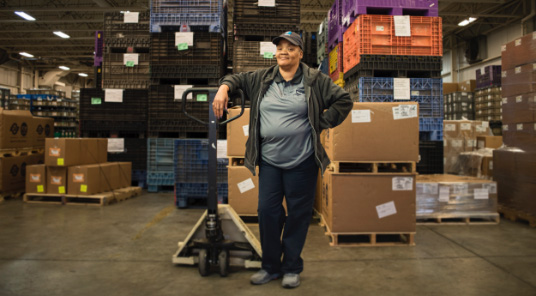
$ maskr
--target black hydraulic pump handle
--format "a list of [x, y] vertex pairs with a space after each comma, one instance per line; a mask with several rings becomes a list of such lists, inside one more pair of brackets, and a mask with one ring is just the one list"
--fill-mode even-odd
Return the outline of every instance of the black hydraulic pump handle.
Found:
[[[187, 98], [186, 100], [188, 94], [194, 91], [207, 92], [209, 93], [209, 107], [210, 109], [216, 94], [219, 88], [211, 87], [208, 88], [190, 88], [184, 91], [182, 97], [182, 112], [188, 117], [204, 125], [208, 125], [209, 123], [201, 120], [196, 117], [189, 114], [186, 109], [186, 104]], [[244, 112], [245, 106], [245, 96], [242, 90], [238, 89], [233, 93], [239, 93], [241, 100], [241, 110], [238, 115], [221, 122], [219, 122], [219, 125], [224, 125], [242, 116]]]

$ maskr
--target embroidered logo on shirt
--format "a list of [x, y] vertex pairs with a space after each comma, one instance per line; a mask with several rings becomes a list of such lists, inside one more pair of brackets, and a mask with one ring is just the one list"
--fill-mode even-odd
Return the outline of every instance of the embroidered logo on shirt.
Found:
[[304, 93], [304, 88], [298, 88], [300, 89], [296, 89], [296, 95], [303, 95]]

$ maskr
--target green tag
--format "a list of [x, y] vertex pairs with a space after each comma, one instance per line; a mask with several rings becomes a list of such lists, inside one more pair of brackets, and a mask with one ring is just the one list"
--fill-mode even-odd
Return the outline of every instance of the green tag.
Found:
[[126, 64], [127, 67], [134, 67], [134, 61], [127, 61]]
[[83, 184], [82, 184], [80, 188], [80, 191], [86, 193], [87, 191], [87, 185]]
[[102, 104], [102, 100], [101, 98], [93, 97], [91, 99], [91, 104], [94, 105], [98, 105]]
[[264, 58], [267, 59], [273, 59], [273, 53], [269, 52], [265, 52], [264, 54]]
[[37, 188], [37, 192], [39, 193], [43, 193], [44, 191], [44, 186], [42, 185], [38, 185]]
[[59, 194], [65, 194], [65, 187], [63, 186], [59, 186], [58, 190]]
[[178, 49], [179, 51], [184, 50], [188, 50], [188, 44], [186, 43], [182, 43], [178, 44]]
[[197, 94], [197, 101], [200, 102], [206, 102], [207, 100], [207, 94]]

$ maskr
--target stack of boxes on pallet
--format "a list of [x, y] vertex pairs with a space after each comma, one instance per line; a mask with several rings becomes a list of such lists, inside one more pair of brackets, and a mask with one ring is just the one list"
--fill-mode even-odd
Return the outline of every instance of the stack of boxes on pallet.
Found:
[[107, 149], [108, 144], [106, 139], [54, 139], [46, 139], [44, 164], [26, 167], [26, 190], [25, 201], [36, 202], [41, 200], [48, 201], [47, 197], [59, 197], [67, 195], [71, 197], [85, 197], [89, 198], [93, 195], [104, 192], [111, 192], [117, 189], [130, 187], [131, 181], [131, 162], [107, 162]]
[[520, 217], [529, 214], [533, 219], [536, 215], [536, 203], [534, 197], [536, 190], [536, 68], [536, 33], [531, 33], [505, 45], [502, 49], [502, 63], [503, 137], [506, 148], [495, 150], [493, 154], [494, 162], [494, 179], [498, 182], [500, 210], [506, 214]]
[[234, 41], [233, 44], [233, 73], [246, 72], [268, 67], [276, 64], [275, 53], [276, 47], [272, 43], [272, 39], [287, 31], [298, 32], [298, 28], [300, 23], [300, 0], [279, 1], [271, 3], [254, 0], [235, 0], [233, 8]]
[[0, 200], [7, 196], [15, 196], [24, 191], [25, 178], [28, 176], [28, 166], [43, 163], [44, 159], [43, 150], [45, 146], [45, 139], [53, 136], [54, 132], [54, 120], [51, 118], [33, 117], [29, 111], [16, 110], [11, 111], [0, 109]]
[[494, 121], [502, 121], [502, 109], [501, 80], [501, 66], [486, 66], [486, 67], [476, 70], [476, 78], [475, 105], [475, 120]]
[[399, 243], [413, 244], [413, 236], [415, 232], [416, 166], [419, 156], [419, 114], [417, 102], [398, 102], [396, 103], [355, 103], [350, 115], [341, 125], [323, 132], [322, 137], [323, 144], [332, 163], [327, 169], [322, 179], [322, 203], [316, 205], [323, 218], [334, 245], [343, 244], [343, 239], [351, 239], [356, 236], [367, 239], [367, 243], [372, 244], [382, 236], [391, 234], [402, 235], [405, 241], [395, 240]]
[[459, 91], [461, 92], [445, 93], [444, 96], [444, 116], [445, 120], [475, 120], [475, 92], [469, 92]]

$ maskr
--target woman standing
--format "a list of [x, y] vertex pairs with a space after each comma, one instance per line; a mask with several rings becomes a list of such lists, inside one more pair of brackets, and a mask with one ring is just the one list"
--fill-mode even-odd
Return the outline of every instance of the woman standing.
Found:
[[[320, 142], [320, 132], [325, 129], [334, 127], [342, 123], [352, 108], [352, 102], [347, 92], [333, 83], [329, 77], [300, 62], [303, 57], [303, 43], [299, 35], [293, 32], [286, 32], [272, 40], [277, 47], [276, 53], [277, 65], [266, 69], [231, 75], [222, 78], [220, 87], [213, 103], [213, 109], [216, 116], [220, 119], [228, 103], [228, 92], [241, 89], [251, 101], [249, 136], [246, 144], [245, 165], [255, 176], [255, 168], [259, 165], [259, 197], [258, 210], [262, 255], [262, 269], [251, 277], [251, 284], [260, 285], [283, 276], [282, 286], [286, 288], [294, 288], [300, 285], [300, 274], [303, 270], [303, 262], [301, 254], [305, 241], [313, 208], [318, 168], [324, 171], [330, 162]], [[285, 197], [288, 211], [287, 218], [282, 203]]]

